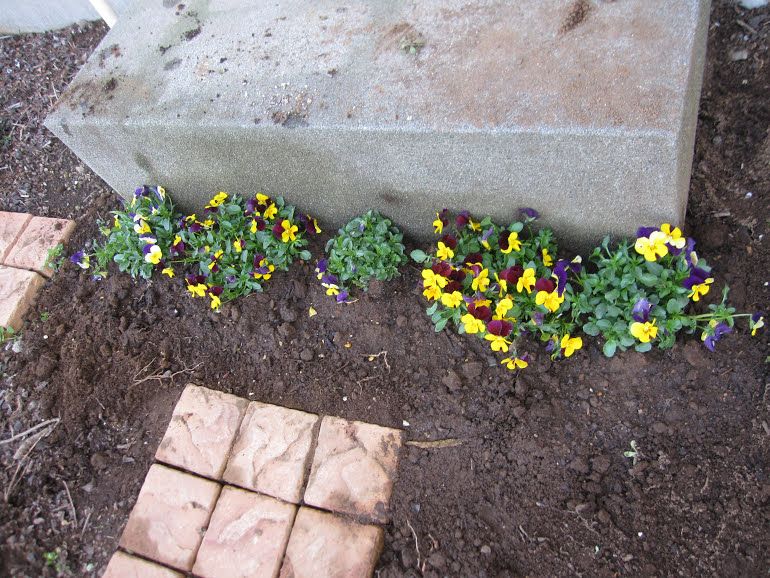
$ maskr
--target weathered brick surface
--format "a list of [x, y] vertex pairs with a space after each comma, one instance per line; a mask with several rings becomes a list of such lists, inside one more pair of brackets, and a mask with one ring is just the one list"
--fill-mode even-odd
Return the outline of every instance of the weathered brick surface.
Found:
[[120, 545], [124, 548], [176, 568], [187, 571], [191, 569], [204, 532], [220, 490], [220, 486], [213, 482], [160, 465], [152, 465], [149, 471], [121, 538]]
[[31, 220], [31, 215], [24, 213], [20, 213], [0, 212], [0, 263], [4, 263], [14, 243], [26, 224]]
[[194, 566], [193, 573], [202, 578], [249, 578], [277, 576], [289, 536], [296, 511], [296, 506], [259, 494], [231, 487], [225, 487], [217, 503]]
[[338, 512], [346, 513], [383, 522], [388, 520], [388, 503], [391, 495], [397, 463], [397, 452], [401, 444], [401, 431], [361, 422], [349, 421], [334, 417], [323, 417], [310, 475], [304, 498], [307, 504]]
[[223, 471], [233, 442], [248, 402], [242, 398], [190, 384], [184, 390], [174, 410], [170, 424], [156, 453], [157, 460], [209, 477], [219, 479]]
[[34, 272], [10, 267], [0, 266], [0, 327], [11, 327], [16, 330], [20, 329], [23, 323], [23, 316], [32, 305], [44, 281], [43, 277]]
[[68, 239], [75, 227], [75, 221], [34, 216], [30, 221], [11, 249], [4, 263], [10, 266], [34, 270], [49, 278], [53, 274], [53, 270], [46, 266], [49, 250], [55, 248], [57, 244], [63, 243]]
[[280, 574], [281, 578], [362, 578], [371, 576], [382, 548], [383, 540], [383, 529], [375, 526], [358, 524], [334, 515], [304, 507], [299, 510], [289, 541]]
[[253, 402], [248, 407], [224, 474], [225, 481], [297, 504], [301, 498], [306, 466], [308, 462], [311, 448], [313, 428], [319, 419], [316, 415], [272, 405]]
[[102, 578], [184, 578], [183, 574], [170, 569], [119, 551], [112, 556]]

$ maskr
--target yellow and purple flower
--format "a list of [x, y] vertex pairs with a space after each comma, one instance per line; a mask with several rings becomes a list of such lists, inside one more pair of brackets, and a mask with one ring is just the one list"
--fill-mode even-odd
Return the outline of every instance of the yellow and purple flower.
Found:
[[298, 218], [299, 222], [304, 228], [306, 233], [311, 235], [316, 234], [320, 234], [321, 230], [316, 219], [307, 214], [301, 214]]
[[501, 351], [507, 354], [511, 341], [507, 337], [512, 333], [513, 325], [511, 322], [503, 320], [493, 320], [488, 323], [486, 328], [488, 333], [485, 336], [485, 340], [490, 341], [492, 350], [497, 352]]
[[714, 281], [713, 277], [709, 277], [709, 271], [698, 267], [692, 267], [688, 278], [683, 281], [683, 286], [690, 290], [688, 297], [697, 303], [703, 295], [704, 296], [709, 292], [710, 286]]
[[561, 338], [560, 343], [559, 343], [561, 351], [565, 357], [570, 357], [576, 351], [582, 348], [583, 345], [582, 338], [578, 337], [571, 337], [568, 333]]
[[272, 230], [274, 235], [284, 243], [296, 240], [296, 234], [298, 231], [298, 226], [293, 224], [287, 219], [283, 219], [283, 220], [275, 224]]
[[706, 330], [702, 334], [701, 338], [706, 348], [713, 352], [715, 349], [715, 345], [723, 336], [732, 332], [732, 328], [726, 324], [712, 319], [709, 323], [709, 325]]
[[75, 253], [70, 257], [70, 261], [79, 267], [85, 270], [90, 267], [90, 255], [86, 254], [82, 250]]
[[433, 222], [433, 225], [435, 234], [442, 234], [444, 227], [448, 225], [448, 209], [444, 208], [440, 213], [436, 213], [436, 218]]
[[[637, 253], [643, 255], [646, 260], [652, 262], [667, 255], [669, 251], [667, 244], [667, 237], [662, 231], [654, 230], [647, 236], [641, 236], [637, 238], [634, 246]], [[639, 231], [646, 231], [645, 228]]]
[[483, 267], [474, 277], [472, 281], [471, 288], [475, 291], [483, 292], [487, 291], [490, 283], [489, 274], [489, 270]]
[[536, 210], [532, 208], [525, 207], [523, 208], [519, 208], [519, 212], [522, 217], [529, 221], [535, 220], [539, 218], [540, 214]]
[[215, 311], [219, 309], [221, 305], [221, 301], [220, 297], [223, 292], [223, 287], [219, 286], [211, 286], [208, 291], [208, 295], [210, 298], [210, 305], [211, 309]]
[[460, 320], [463, 325], [465, 333], [472, 334], [482, 333], [485, 329], [485, 325], [483, 321], [474, 317], [471, 313], [467, 313], [462, 316]]
[[185, 244], [180, 236], [176, 235], [172, 243], [171, 250], [171, 256], [179, 256], [183, 254], [185, 250]]
[[315, 271], [317, 279], [320, 280], [327, 271], [328, 263], [328, 259], [324, 258], [318, 261], [316, 265]]
[[501, 361], [501, 364], [506, 366], [507, 369], [512, 370], [523, 369], [529, 366], [529, 357], [526, 353], [520, 357], [506, 358]]
[[491, 248], [488, 240], [494, 232], [494, 227], [489, 227], [482, 235], [480, 238], [480, 242], [486, 250], [490, 250]]
[[650, 313], [652, 307], [651, 303], [645, 298], [640, 298], [635, 304], [632, 310], [632, 316], [635, 321], [641, 323], [648, 322]]
[[632, 322], [629, 327], [630, 334], [642, 343], [648, 343], [656, 338], [658, 331], [655, 318], [651, 321], [640, 322], [638, 321]]
[[451, 260], [454, 256], [454, 251], [448, 246], [443, 243], [444, 242], [439, 241], [437, 245], [436, 256], [438, 259], [445, 260]]
[[520, 251], [521, 247], [521, 242], [518, 238], [518, 232], [509, 232], [508, 236], [502, 235], [500, 237], [498, 243], [500, 250], [503, 254], [508, 254], [514, 251]]
[[156, 265], [159, 263], [163, 256], [161, 248], [157, 244], [147, 243], [143, 248], [144, 260], [149, 263]]
[[517, 290], [520, 294], [524, 289], [530, 294], [536, 283], [535, 274], [535, 270], [532, 268], [528, 268], [523, 271], [522, 276], [518, 279], [517, 284]]
[[765, 320], [763, 314], [760, 312], [752, 314], [750, 321], [750, 328], [752, 336], [756, 336], [758, 330], [765, 326]]

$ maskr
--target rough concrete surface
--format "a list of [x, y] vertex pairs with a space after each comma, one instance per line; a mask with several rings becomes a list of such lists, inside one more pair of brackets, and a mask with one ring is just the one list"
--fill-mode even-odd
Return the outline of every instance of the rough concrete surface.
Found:
[[246, 0], [170, 2], [141, 0], [134, 12], [124, 14], [63, 96], [46, 125], [121, 194], [128, 195], [138, 183], [163, 183], [184, 209], [198, 208], [211, 191], [279, 194], [334, 227], [371, 207], [389, 215], [411, 235], [429, 236], [434, 212], [444, 207], [509, 220], [522, 205], [536, 208], [563, 239], [584, 244], [609, 233], [631, 234], [638, 225], [681, 221], [685, 212], [708, 21], [709, 0], [573, 0], [366, 2], [281, 0], [256, 7]]

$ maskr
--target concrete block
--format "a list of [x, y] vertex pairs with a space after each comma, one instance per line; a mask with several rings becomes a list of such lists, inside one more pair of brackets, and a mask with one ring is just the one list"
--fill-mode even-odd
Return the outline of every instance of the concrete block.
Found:
[[33, 304], [38, 292], [45, 281], [38, 273], [0, 265], [0, 327], [8, 327], [18, 331], [23, 326], [23, 316]]
[[[25, 0], [21, 3], [17, 0], [0, 0], [0, 33], [19, 33], [40, 32], [62, 28], [83, 20], [99, 20], [99, 15], [88, 0]], [[135, 0], [109, 0], [109, 4], [119, 16], [131, 7]]]
[[103, 578], [184, 578], [182, 574], [151, 562], [125, 553], [118, 550], [112, 557], [102, 577]]
[[0, 212], [0, 263], [4, 263], [17, 239], [32, 218], [30, 214], [22, 213]]
[[3, 264], [14, 267], [33, 270], [47, 277], [51, 277], [55, 271], [47, 264], [50, 250], [55, 249], [57, 245], [66, 243], [75, 228], [75, 222], [71, 220], [34, 216], [20, 233], [15, 243], [9, 250], [8, 255], [3, 259]]
[[[128, 196], [138, 183], [163, 183], [184, 209], [200, 208], [211, 191], [280, 194], [333, 227], [372, 207], [391, 217], [410, 235], [430, 237], [434, 211], [446, 207], [510, 221], [522, 206], [535, 207], [564, 240], [584, 246], [607, 233], [632, 234], [639, 224], [681, 223], [685, 213], [708, 24], [709, 0], [624, 0], [618, 3], [595, 0], [430, 0], [412, 3], [282, 0], [257, 6], [247, 0], [189, 0], [181, 10], [174, 3], [140, 0], [140, 9], [122, 16], [63, 96], [45, 124], [118, 192]], [[120, 51], [103, 51], [116, 44]]]

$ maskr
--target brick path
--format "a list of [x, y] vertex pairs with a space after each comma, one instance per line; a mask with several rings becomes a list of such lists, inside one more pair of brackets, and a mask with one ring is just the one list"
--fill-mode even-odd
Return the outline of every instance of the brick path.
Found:
[[0, 327], [12, 328], [17, 331], [21, 329], [24, 314], [32, 305], [37, 294], [45, 279], [53, 274], [52, 269], [46, 265], [49, 251], [68, 239], [75, 227], [75, 221], [32, 216], [28, 214], [0, 212]]
[[388, 510], [402, 437], [399, 430], [255, 402], [190, 384], [182, 394], [155, 457], [119, 543], [121, 549], [112, 557], [103, 578], [196, 576], [202, 578], [279, 577], [284, 578], [371, 577], [382, 547], [384, 524], [390, 519]]

